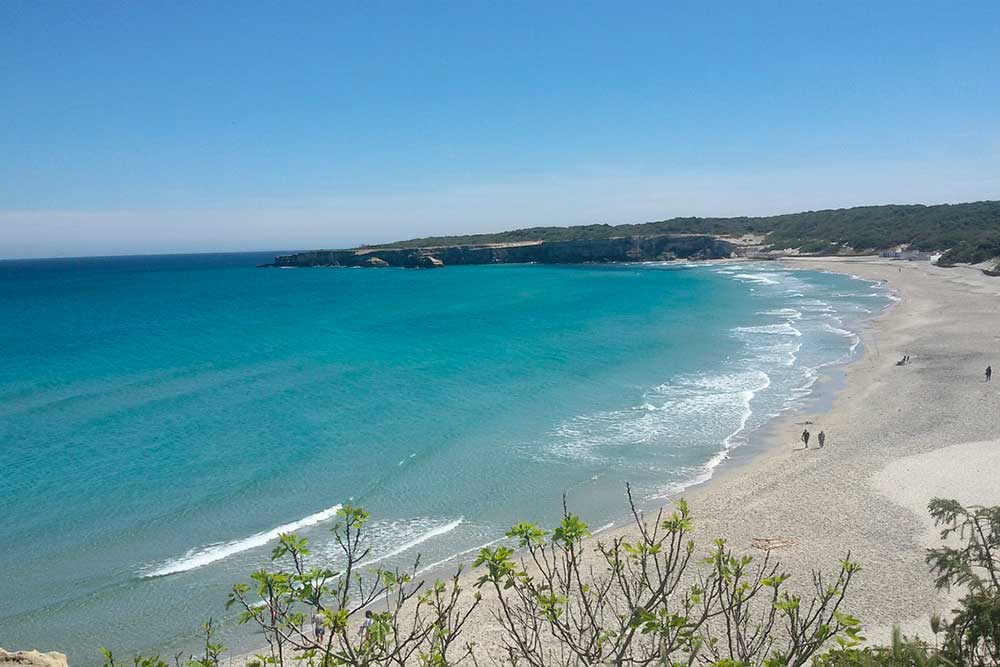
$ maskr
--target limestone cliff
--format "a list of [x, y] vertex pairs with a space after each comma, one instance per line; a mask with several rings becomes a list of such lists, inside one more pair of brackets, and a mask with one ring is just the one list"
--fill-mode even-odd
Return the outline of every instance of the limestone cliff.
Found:
[[333, 266], [388, 266], [412, 268], [470, 264], [519, 263], [569, 264], [591, 262], [628, 262], [679, 259], [710, 259], [729, 258], [738, 247], [731, 242], [707, 235], [664, 234], [664, 235], [619, 237], [606, 239], [449, 246], [414, 248], [388, 248], [368, 247], [339, 250], [317, 250], [276, 257], [272, 266], [286, 267]]
[[42, 653], [37, 650], [8, 652], [0, 647], [0, 667], [67, 667], [67, 658], [63, 653], [54, 652]]

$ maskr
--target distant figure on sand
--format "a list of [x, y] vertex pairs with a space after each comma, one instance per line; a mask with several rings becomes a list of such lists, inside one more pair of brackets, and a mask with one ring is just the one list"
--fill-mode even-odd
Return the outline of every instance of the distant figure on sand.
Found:
[[808, 445], [810, 437], [810, 432], [806, 429], [804, 429], [801, 435], [801, 439], [804, 444], [804, 448], [808, 450]]
[[987, 383], [991, 381], [992, 374], [992, 370], [991, 366], [987, 366], [985, 373]]
[[818, 438], [819, 448], [821, 448], [822, 449], [825, 445], [825, 438], [826, 440], [825, 432], [821, 430], [822, 431], [818, 434]]
[[312, 619], [311, 618], [315, 639], [318, 644], [322, 644], [324, 639], [325, 631], [325, 627], [323, 626], [322, 619], [318, 612], [313, 614]]
[[359, 634], [362, 640], [367, 639], [373, 622], [373, 614], [371, 610], [367, 610], [365, 613], [365, 619], [362, 624], [359, 630]]

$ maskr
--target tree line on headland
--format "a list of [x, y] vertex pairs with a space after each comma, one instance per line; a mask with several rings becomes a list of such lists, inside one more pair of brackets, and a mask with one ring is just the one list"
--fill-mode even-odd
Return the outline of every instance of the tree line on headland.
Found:
[[688, 217], [636, 224], [600, 224], [566, 227], [534, 227], [497, 233], [417, 238], [378, 246], [382, 248], [421, 248], [445, 246], [495, 244], [541, 241], [547, 242], [603, 239], [626, 236], [650, 236], [664, 234], [702, 234], [739, 238], [750, 236], [762, 237], [761, 245], [770, 250], [796, 249], [802, 254], [851, 254], [884, 250], [902, 246], [925, 252], [944, 252], [939, 264], [976, 263], [1000, 257], [1000, 201], [982, 201], [972, 203], [929, 205], [884, 205], [813, 211], [762, 217], [705, 218]]

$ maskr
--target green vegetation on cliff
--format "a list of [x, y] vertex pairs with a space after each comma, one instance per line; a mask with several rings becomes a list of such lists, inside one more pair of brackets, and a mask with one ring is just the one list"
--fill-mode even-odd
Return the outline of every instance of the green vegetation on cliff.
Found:
[[1000, 256], [1000, 201], [983, 201], [973, 203], [933, 205], [886, 205], [815, 211], [764, 217], [704, 218], [681, 218], [637, 224], [609, 225], [604, 224], [569, 227], [538, 227], [488, 234], [420, 238], [379, 246], [393, 248], [405, 248], [542, 241], [590, 240], [624, 236], [643, 236], [672, 233], [686, 233], [736, 237], [751, 235], [764, 237], [763, 244], [772, 250], [795, 249], [811, 253], [824, 253], [877, 251], [903, 245], [922, 251], [947, 251], [941, 263], [978, 262]]

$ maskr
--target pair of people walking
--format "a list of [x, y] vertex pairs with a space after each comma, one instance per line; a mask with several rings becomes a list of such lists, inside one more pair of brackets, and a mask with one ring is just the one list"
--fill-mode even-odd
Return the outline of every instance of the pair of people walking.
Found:
[[[809, 443], [811, 435], [808, 429], [804, 429], [801, 435], [801, 441], [803, 442], [805, 450], [809, 448]], [[821, 430], [817, 437], [819, 448], [823, 448], [825, 445], [825, 438], [826, 440], [825, 432]]]
[[[318, 611], [313, 614], [311, 618], [314, 636], [318, 644], [323, 644], [326, 632], [326, 628], [322, 617]], [[360, 628], [358, 633], [362, 640], [367, 639], [374, 621], [374, 617], [371, 610], [367, 610], [365, 614], [365, 618]]]
[[317, 644], [323, 645], [325, 634], [326, 629], [321, 616], [318, 611], [313, 614], [311, 619], [313, 628], [314, 636]]

